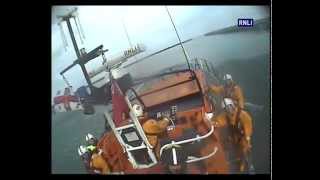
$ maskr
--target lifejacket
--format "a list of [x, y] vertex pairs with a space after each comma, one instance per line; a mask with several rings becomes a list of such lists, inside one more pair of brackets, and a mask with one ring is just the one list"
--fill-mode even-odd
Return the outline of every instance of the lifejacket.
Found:
[[90, 145], [86, 147], [87, 149], [88, 150], [92, 152], [93, 151], [96, 149], [96, 146], [92, 145]]
[[92, 169], [94, 173], [99, 174], [106, 174], [110, 173], [110, 168], [106, 160], [103, 158], [102, 153], [103, 152], [98, 152], [100, 153], [93, 153], [91, 157], [90, 166]]
[[224, 98], [228, 98], [235, 99], [233, 97], [234, 93], [234, 89], [236, 85], [234, 84], [230, 85], [232, 86], [224, 86], [223, 97]]
[[142, 126], [145, 133], [149, 141], [152, 145], [152, 146], [156, 146], [158, 143], [158, 137], [161, 136], [162, 136], [167, 133], [166, 129], [168, 125], [168, 121], [164, 120], [157, 121], [153, 119], [150, 119], [145, 122], [144, 122]]

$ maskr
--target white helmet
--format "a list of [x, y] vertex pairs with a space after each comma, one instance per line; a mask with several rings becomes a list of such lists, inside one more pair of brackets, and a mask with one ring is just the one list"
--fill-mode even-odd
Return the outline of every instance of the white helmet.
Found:
[[80, 147], [79, 145], [78, 152], [79, 156], [81, 156], [87, 152], [88, 152], [86, 148], [82, 145]]
[[92, 134], [88, 133], [86, 136], [86, 141], [89, 141], [91, 139], [95, 139], [95, 138]]
[[88, 145], [91, 145], [96, 146], [97, 142], [98, 144], [98, 139], [91, 134], [89, 132], [86, 136], [86, 141]]
[[139, 117], [143, 115], [143, 110], [141, 105], [135, 104], [133, 106], [133, 111], [136, 116]]
[[224, 75], [223, 79], [224, 81], [228, 80], [232, 80], [232, 76], [229, 74], [225, 74], [227, 75]]
[[221, 104], [222, 108], [224, 109], [230, 105], [234, 107], [235, 107], [235, 106], [232, 99], [228, 98], [224, 98]]

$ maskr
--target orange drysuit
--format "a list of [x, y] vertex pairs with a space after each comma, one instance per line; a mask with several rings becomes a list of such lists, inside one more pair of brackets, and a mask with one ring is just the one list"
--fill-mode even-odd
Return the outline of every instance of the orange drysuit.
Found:
[[244, 108], [244, 97], [242, 91], [242, 90], [239, 85], [234, 84], [230, 86], [210, 86], [209, 91], [210, 91], [215, 94], [218, 94], [223, 96], [223, 98], [231, 98], [236, 104], [236, 105], [242, 109]]
[[223, 138], [228, 140], [236, 146], [238, 150], [237, 152], [239, 157], [237, 157], [243, 161], [240, 164], [240, 171], [241, 171], [245, 170], [243, 168], [245, 163], [243, 160], [247, 156], [251, 149], [251, 138], [253, 130], [252, 120], [251, 116], [247, 112], [243, 110], [239, 110], [239, 108], [236, 108], [234, 113], [230, 114], [232, 113], [223, 112], [215, 117], [213, 119], [213, 124], [217, 127], [229, 127], [230, 129], [230, 134]]

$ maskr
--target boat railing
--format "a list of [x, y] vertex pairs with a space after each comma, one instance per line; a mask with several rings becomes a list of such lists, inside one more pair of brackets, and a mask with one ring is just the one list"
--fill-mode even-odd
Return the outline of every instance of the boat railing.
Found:
[[[160, 156], [161, 156], [164, 150], [175, 146], [178, 145], [190, 143], [197, 141], [203, 140], [204, 139], [210, 136], [214, 131], [214, 126], [211, 126], [211, 127], [210, 131], [206, 134], [202, 136], [200, 136], [198, 135], [197, 137], [185, 140], [174, 142], [176, 141], [170, 141], [172, 142], [165, 145], [160, 148]], [[195, 162], [210, 158], [211, 157], [217, 152], [218, 148], [216, 146], [211, 153], [205, 156], [201, 157], [192, 157], [188, 160], [186, 162], [188, 163]]]

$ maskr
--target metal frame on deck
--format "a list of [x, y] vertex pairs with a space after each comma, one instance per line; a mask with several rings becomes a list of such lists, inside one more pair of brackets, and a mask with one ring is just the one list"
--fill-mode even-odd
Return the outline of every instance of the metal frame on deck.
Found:
[[[211, 130], [206, 134], [202, 136], [199, 136], [195, 138], [184, 140], [176, 142], [173, 141], [165, 145], [160, 148], [160, 156], [161, 156], [164, 149], [169, 148], [173, 146], [178, 145], [189, 143], [201, 140], [206, 138], [210, 136], [214, 131], [214, 126], [211, 126]], [[216, 146], [213, 151], [210, 154], [206, 156], [193, 158], [186, 161], [188, 163], [195, 162], [207, 159], [211, 157], [216, 154], [216, 153], [218, 149]]]

